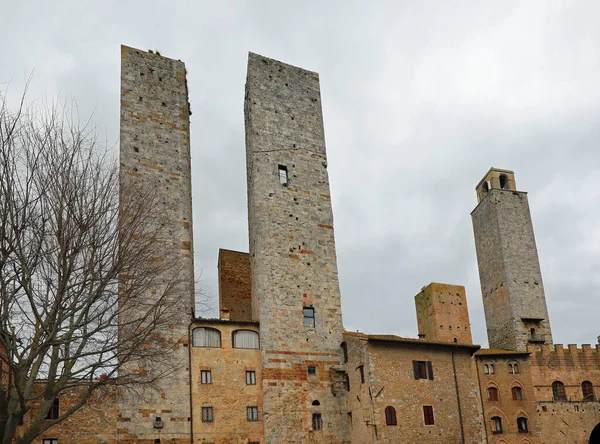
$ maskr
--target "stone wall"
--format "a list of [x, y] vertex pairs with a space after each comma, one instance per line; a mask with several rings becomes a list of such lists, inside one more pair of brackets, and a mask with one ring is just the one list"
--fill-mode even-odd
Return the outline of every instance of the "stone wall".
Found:
[[473, 225], [483, 300], [490, 347], [517, 350], [525, 350], [531, 338], [531, 328], [535, 329], [536, 339], [542, 339], [551, 345], [552, 339], [540, 268], [526, 192], [493, 188], [485, 195], [471, 214]]
[[[110, 384], [97, 390], [81, 408], [63, 421], [53, 426], [37, 437], [35, 442], [41, 443], [43, 439], [58, 439], [60, 444], [79, 444], [83, 443], [108, 444], [116, 443], [117, 433], [117, 417], [116, 404], [117, 390]], [[58, 396], [59, 402], [59, 413], [64, 412], [79, 402], [87, 386], [83, 385], [78, 387], [72, 387]], [[28, 424], [37, 414], [39, 410], [39, 402], [33, 402], [29, 411], [25, 414], [23, 426], [16, 430], [18, 435], [27, 428]], [[34, 392], [44, 389], [43, 383], [34, 388]]]
[[471, 344], [472, 340], [471, 330], [465, 288], [462, 286], [436, 283], [432, 283], [422, 289], [414, 298], [416, 310], [419, 336], [429, 341], [434, 341]]
[[[485, 443], [481, 402], [475, 381], [472, 354], [478, 347], [445, 344], [406, 339], [393, 336], [365, 335], [346, 332], [345, 339], [348, 345], [349, 360], [345, 367], [350, 379], [350, 392], [348, 398], [348, 406], [353, 418], [352, 442], [358, 444], [381, 442], [386, 443], [404, 442], [419, 443]], [[432, 379], [415, 379], [413, 361], [429, 361], [433, 372]], [[433, 406], [434, 425], [424, 425], [423, 406]], [[397, 425], [386, 425], [385, 409], [389, 406], [396, 410]], [[363, 384], [360, 376], [360, 366], [365, 376]]]
[[[347, 442], [349, 426], [342, 402], [335, 392], [341, 363], [342, 319], [332, 214], [318, 74], [251, 53], [249, 57], [246, 87], [245, 108], [252, 308], [253, 318], [261, 322], [265, 427], [265, 443]], [[305, 326], [303, 316], [304, 308], [314, 311], [314, 326]], [[312, 414], [322, 414], [323, 430], [313, 430]], [[317, 367], [317, 377], [307, 378], [308, 367]], [[319, 401], [319, 412], [312, 408], [313, 401]]]
[[[157, 333], [149, 347], [161, 347], [167, 360], [158, 371], [168, 372], [168, 376], [160, 379], [158, 390], [146, 390], [142, 397], [138, 392], [125, 390], [119, 400], [119, 442], [154, 443], [156, 438], [171, 443], [189, 443], [191, 427], [189, 383], [188, 328], [193, 315], [194, 297], [189, 121], [189, 108], [185, 66], [182, 62], [122, 45], [121, 86], [120, 164], [122, 186], [134, 182], [156, 190], [155, 200], [152, 204], [158, 214], [156, 223], [164, 228], [164, 238], [157, 246], [154, 260], [170, 264], [179, 264], [161, 275], [164, 283], [177, 281], [178, 298], [168, 306], [174, 321]], [[161, 286], [148, 292], [149, 302], [162, 293]], [[163, 428], [154, 428], [155, 415], [162, 418]], [[141, 372], [151, 370], [137, 369]]]
[[[193, 346], [191, 350], [191, 389], [193, 417], [193, 429], [194, 443], [245, 444], [249, 442], [264, 442], [263, 417], [261, 355], [259, 349], [249, 349], [233, 348], [233, 332], [239, 330], [249, 330], [259, 332], [258, 323], [209, 320], [199, 320], [194, 323], [193, 328], [204, 327], [216, 329], [221, 332], [221, 348], [213, 348]], [[202, 422], [202, 407], [213, 407], [214, 422]], [[247, 406], [258, 406], [258, 421], [247, 421]], [[211, 370], [211, 384], [202, 384], [201, 370]], [[256, 377], [255, 384], [246, 384], [246, 371], [254, 371]]]
[[219, 304], [222, 315], [225, 311], [231, 321], [252, 321], [251, 296], [250, 269], [249, 254], [230, 250], [219, 249], [218, 266]]

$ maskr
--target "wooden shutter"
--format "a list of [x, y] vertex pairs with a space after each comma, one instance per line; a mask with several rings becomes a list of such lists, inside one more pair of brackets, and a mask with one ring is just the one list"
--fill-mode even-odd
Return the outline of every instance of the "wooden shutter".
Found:
[[419, 379], [419, 370], [418, 361], [412, 361], [413, 363], [414, 379]]
[[432, 363], [431, 361], [427, 361], [427, 366], [428, 378], [429, 380], [433, 380], [434, 378], [433, 374]]

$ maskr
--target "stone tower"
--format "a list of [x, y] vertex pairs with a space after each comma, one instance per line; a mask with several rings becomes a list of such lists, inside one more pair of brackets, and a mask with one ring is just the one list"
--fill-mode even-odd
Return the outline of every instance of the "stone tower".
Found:
[[419, 337], [428, 341], [434, 341], [467, 344], [471, 344], [472, 340], [465, 288], [462, 286], [436, 283], [432, 283], [422, 289], [420, 293], [415, 296]]
[[478, 205], [471, 214], [472, 218], [481, 286], [490, 348], [525, 350], [528, 343], [540, 343], [553, 344], [540, 267], [526, 191], [517, 191], [513, 171], [491, 168], [477, 186]]
[[[159, 215], [165, 238], [157, 244], [155, 261], [179, 265], [164, 272], [160, 279], [163, 285], [177, 279], [177, 298], [172, 307], [174, 315], [170, 324], [159, 331], [148, 346], [165, 348], [162, 371], [170, 371], [169, 376], [159, 381], [159, 391], [146, 391], [143, 397], [126, 390], [118, 401], [118, 424], [119, 442], [152, 442], [189, 443], [191, 434], [190, 416], [188, 329], [193, 316], [194, 294], [189, 122], [189, 108], [185, 65], [181, 62], [131, 48], [122, 45], [120, 146], [121, 182], [133, 181], [156, 190], [157, 194], [153, 204]], [[148, 298], [152, 301], [162, 290], [158, 288], [149, 291]]]
[[254, 320], [260, 320], [263, 381], [265, 442], [269, 444], [319, 442], [336, 443], [347, 442], [349, 424], [344, 405], [345, 391], [342, 384], [341, 349], [343, 328], [331, 205], [318, 74], [251, 53], [248, 62], [245, 101], [245, 107], [252, 312]]

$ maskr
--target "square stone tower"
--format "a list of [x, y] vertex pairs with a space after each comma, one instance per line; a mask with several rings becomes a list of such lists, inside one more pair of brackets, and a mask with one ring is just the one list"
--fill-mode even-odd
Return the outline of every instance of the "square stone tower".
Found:
[[420, 293], [415, 296], [419, 337], [428, 341], [434, 341], [467, 344], [472, 344], [472, 337], [465, 288], [462, 286], [437, 283], [432, 283], [422, 289]]
[[250, 53], [248, 63], [245, 104], [251, 287], [253, 320], [260, 320], [264, 405], [264, 423], [266, 443], [347, 443], [349, 431], [341, 369], [343, 332], [340, 296], [319, 82], [319, 74]]
[[526, 191], [517, 191], [513, 171], [491, 168], [479, 183], [476, 188], [479, 203], [471, 214], [472, 218], [483, 300], [490, 347], [525, 351], [528, 343], [538, 343], [553, 344], [540, 267]]
[[[164, 349], [161, 372], [168, 374], [157, 382], [158, 390], [148, 390], [142, 395], [126, 390], [118, 398], [118, 429], [119, 442], [128, 443], [148, 442], [189, 443], [191, 435], [190, 418], [188, 331], [193, 315], [194, 291], [189, 120], [189, 108], [185, 67], [183, 62], [128, 47], [121, 46], [121, 98], [120, 151], [121, 183], [134, 182], [155, 190], [156, 196], [152, 203], [158, 215], [156, 223], [162, 225], [164, 238], [157, 242], [155, 261], [178, 265], [166, 268], [160, 279], [163, 286], [175, 284], [177, 300], [168, 306], [171, 323], [153, 334], [153, 342], [143, 345]], [[147, 300], [151, 305], [161, 292], [161, 287], [148, 291]], [[138, 372], [151, 371], [140, 367]]]

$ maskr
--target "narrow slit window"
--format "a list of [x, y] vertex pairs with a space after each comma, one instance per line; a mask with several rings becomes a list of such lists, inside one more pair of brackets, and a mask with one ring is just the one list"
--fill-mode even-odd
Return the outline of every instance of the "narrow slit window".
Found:
[[288, 184], [288, 173], [287, 166], [283, 165], [278, 165], [278, 172], [280, 184], [283, 186], [287, 186]]

